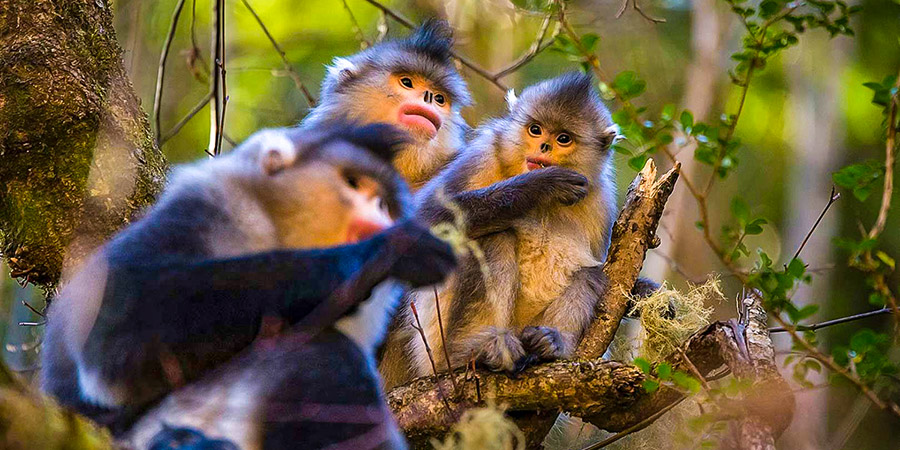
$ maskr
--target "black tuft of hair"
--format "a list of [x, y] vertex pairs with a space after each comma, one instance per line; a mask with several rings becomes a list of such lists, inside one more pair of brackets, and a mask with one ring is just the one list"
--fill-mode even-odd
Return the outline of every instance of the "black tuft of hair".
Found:
[[562, 103], [580, 104], [586, 101], [591, 101], [596, 94], [593, 88], [593, 79], [591, 75], [579, 72], [567, 72], [554, 79], [553, 85], [557, 95]]
[[390, 163], [395, 155], [402, 147], [410, 142], [410, 138], [407, 133], [394, 126], [384, 123], [373, 123], [366, 125], [360, 125], [348, 124], [336, 127], [330, 134], [333, 140], [342, 140], [367, 150], [379, 158]]
[[414, 51], [428, 56], [440, 62], [449, 62], [451, 57], [451, 53], [453, 42], [453, 33], [449, 23], [445, 20], [430, 18], [421, 24], [409, 37], [405, 39], [404, 43]]

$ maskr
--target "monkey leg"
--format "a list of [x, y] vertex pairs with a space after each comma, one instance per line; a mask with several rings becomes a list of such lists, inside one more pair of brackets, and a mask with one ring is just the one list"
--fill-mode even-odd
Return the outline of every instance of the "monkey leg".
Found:
[[543, 360], [550, 360], [571, 357], [583, 333], [593, 318], [596, 304], [608, 287], [608, 280], [601, 266], [583, 268], [573, 274], [570, 284], [563, 293], [546, 308], [542, 315], [538, 325], [525, 327], [521, 335], [521, 340], [527, 352]]

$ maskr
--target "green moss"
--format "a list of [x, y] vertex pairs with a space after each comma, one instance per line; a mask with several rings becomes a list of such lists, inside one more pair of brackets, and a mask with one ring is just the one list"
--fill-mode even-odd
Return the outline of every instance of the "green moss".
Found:
[[165, 162], [152, 140], [148, 124], [121, 66], [121, 51], [116, 41], [109, 9], [98, 7], [94, 1], [37, 1], [10, 1], [0, 13], [0, 29], [8, 30], [0, 36], [0, 106], [0, 248], [14, 272], [37, 284], [51, 285], [60, 277], [65, 249], [80, 226], [89, 194], [85, 190], [101, 128], [110, 142], [126, 142], [122, 152], [136, 153], [138, 169], [133, 191], [125, 207], [99, 211], [100, 217], [84, 217], [101, 225], [100, 234], [109, 234], [124, 223], [133, 211], [151, 202], [164, 178]]

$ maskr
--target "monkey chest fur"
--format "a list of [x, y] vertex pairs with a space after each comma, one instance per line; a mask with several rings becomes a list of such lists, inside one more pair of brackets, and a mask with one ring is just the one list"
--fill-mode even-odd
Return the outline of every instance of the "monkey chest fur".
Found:
[[534, 220], [524, 221], [516, 226], [516, 257], [519, 270], [519, 285], [515, 301], [514, 326], [519, 327], [533, 324], [549, 304], [561, 296], [569, 285], [573, 274], [582, 268], [600, 264], [591, 252], [591, 244], [589, 235], [579, 224], [564, 216], [557, 215]]

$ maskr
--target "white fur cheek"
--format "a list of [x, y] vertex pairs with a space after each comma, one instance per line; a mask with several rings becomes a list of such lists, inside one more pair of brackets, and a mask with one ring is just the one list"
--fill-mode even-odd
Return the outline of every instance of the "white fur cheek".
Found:
[[344, 317], [337, 321], [334, 327], [350, 339], [366, 353], [371, 354], [383, 339], [395, 310], [404, 293], [404, 288], [402, 284], [396, 281], [388, 280], [375, 287], [371, 297], [361, 304], [353, 314]]

